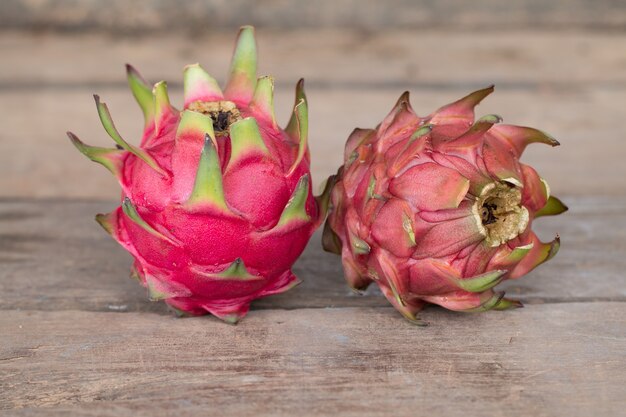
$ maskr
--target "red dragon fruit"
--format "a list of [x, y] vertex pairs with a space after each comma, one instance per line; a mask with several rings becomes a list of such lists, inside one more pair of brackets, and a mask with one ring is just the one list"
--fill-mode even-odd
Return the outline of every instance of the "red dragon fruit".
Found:
[[163, 300], [177, 312], [195, 315], [210, 313], [228, 322], [235, 323], [248, 312], [250, 303], [254, 299], [287, 291], [299, 282], [290, 269], [323, 219], [328, 202], [328, 191], [316, 200], [312, 195], [309, 167], [307, 103], [302, 80], [297, 84], [294, 112], [285, 130], [278, 128], [274, 115], [272, 77], [256, 77], [257, 60], [253, 27], [242, 27], [231, 64], [230, 78], [223, 93], [215, 80], [196, 64], [184, 69], [184, 106], [181, 112], [170, 105], [165, 81], [150, 87], [132, 67], [127, 66], [129, 85], [145, 116], [145, 129], [139, 147], [130, 144], [121, 137], [114, 125], [106, 105], [95, 96], [98, 113], [106, 131], [117, 144], [117, 150], [84, 145], [73, 133], [67, 133], [80, 152], [109, 169], [119, 181], [122, 189], [122, 205], [112, 213], [96, 215], [97, 222], [135, 258], [132, 273], [148, 290], [150, 300]]
[[331, 193], [331, 212], [324, 231], [323, 243], [326, 250], [341, 254], [346, 278], [350, 286], [362, 291], [372, 282], [376, 282], [388, 300], [407, 318], [419, 324], [424, 324], [415, 315], [427, 303], [434, 303], [451, 310], [469, 312], [522, 307], [520, 302], [503, 298], [504, 293], [492, 290], [502, 280], [519, 278], [556, 254], [560, 244], [558, 235], [552, 243], [541, 243], [531, 229], [532, 221], [537, 217], [562, 213], [567, 209], [561, 201], [550, 195], [549, 187], [533, 168], [518, 161], [527, 144], [538, 142], [554, 146], [560, 143], [537, 129], [501, 124], [500, 116], [488, 115], [474, 121], [474, 107], [494, 89], [490, 87], [471, 94], [424, 117], [416, 116], [409, 103], [408, 93], [403, 94], [391, 112], [376, 129], [355, 129], [346, 143], [344, 165], [340, 169]]

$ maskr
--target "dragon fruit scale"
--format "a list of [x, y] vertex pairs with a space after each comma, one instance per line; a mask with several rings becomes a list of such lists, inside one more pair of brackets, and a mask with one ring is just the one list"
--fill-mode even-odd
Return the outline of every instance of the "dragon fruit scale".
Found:
[[150, 300], [163, 300], [178, 313], [196, 315], [210, 313], [227, 322], [235, 323], [247, 313], [253, 299], [287, 291], [299, 282], [290, 269], [314, 231], [324, 219], [328, 204], [329, 188], [318, 198], [312, 197], [309, 166], [307, 102], [301, 79], [296, 88], [296, 102], [291, 119], [283, 131], [276, 124], [273, 105], [273, 79], [269, 77], [256, 78], [257, 56], [253, 27], [241, 27], [231, 64], [230, 77], [223, 93], [215, 80], [197, 64], [187, 66], [184, 71], [184, 106], [181, 112], [170, 105], [165, 81], [150, 87], [133, 67], [127, 66], [127, 74], [130, 87], [145, 116], [145, 127], [139, 148], [125, 141], [114, 126], [106, 105], [95, 95], [98, 113], [105, 130], [118, 146], [114, 149], [87, 146], [69, 131], [69, 137], [78, 150], [113, 173], [122, 187], [122, 204], [113, 213], [96, 215], [97, 222], [135, 258], [131, 273], [148, 291]]
[[520, 302], [504, 298], [504, 293], [493, 290], [502, 280], [518, 278], [555, 255], [560, 247], [559, 237], [549, 243], [541, 243], [530, 227], [536, 217], [563, 213], [568, 208], [550, 193], [548, 185], [533, 168], [518, 161], [527, 144], [539, 142], [554, 146], [560, 143], [537, 129], [502, 124], [499, 115], [488, 115], [474, 121], [474, 107], [493, 91], [493, 86], [475, 92], [424, 117], [418, 117], [410, 106], [408, 93], [404, 93], [388, 116], [374, 129], [355, 129], [346, 143], [344, 165], [340, 168], [331, 193], [330, 214], [324, 229], [323, 244], [326, 250], [341, 255], [347, 282], [356, 290], [363, 290], [375, 281], [391, 304], [407, 318], [417, 324], [426, 324], [415, 316], [427, 303], [437, 304], [451, 310], [470, 312], [522, 307]]

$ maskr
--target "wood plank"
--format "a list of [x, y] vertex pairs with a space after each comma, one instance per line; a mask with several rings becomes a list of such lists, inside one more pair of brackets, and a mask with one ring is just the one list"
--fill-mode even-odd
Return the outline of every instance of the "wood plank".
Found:
[[[421, 86], [433, 88], [469, 88], [494, 83], [509, 89], [531, 88], [535, 89], [566, 88], [582, 91], [595, 86], [624, 89], [626, 78], [624, 54], [620, 52], [626, 39], [626, 33], [622, 31], [604, 33], [540, 30], [475, 31], [423, 30], [401, 30], [385, 27], [381, 32], [343, 29], [304, 29], [289, 31], [261, 28], [257, 31], [260, 59], [259, 73], [273, 75], [279, 85], [291, 87], [301, 76], [311, 85], [329, 88], [350, 86], [354, 90], [393, 88], [400, 91]], [[32, 34], [4, 32], [0, 34], [0, 48], [3, 58], [0, 62], [0, 89], [5, 90], [31, 90], [39, 91], [113, 86], [126, 90], [124, 63], [131, 62], [152, 82], [164, 79], [174, 86], [180, 86], [183, 66], [199, 61], [216, 79], [224, 81], [233, 47], [236, 29], [211, 33], [201, 33], [182, 37], [179, 32], [138, 37], [119, 37], [96, 34]]]
[[[114, 206], [108, 203], [73, 201], [62, 202], [51, 200], [18, 202], [5, 200], [0, 203], [0, 309], [113, 311], [152, 311], [167, 314], [164, 304], [149, 302], [142, 287], [128, 277], [131, 257], [93, 222], [94, 213], [110, 211]], [[626, 301], [625, 277], [626, 259], [622, 256], [626, 239], [626, 198], [606, 198], [574, 198], [567, 200], [572, 210], [561, 216], [539, 220], [535, 228], [544, 240], [549, 240], [558, 232], [562, 238], [562, 248], [557, 257], [522, 279], [506, 283], [502, 287], [512, 295], [530, 303], [563, 302], [601, 300]], [[356, 295], [349, 290], [344, 281], [339, 257], [321, 251], [319, 233], [314, 237], [295, 267], [296, 274], [305, 282], [288, 293], [259, 300], [252, 305], [256, 309], [293, 309], [307, 307], [386, 306], [387, 302], [374, 287], [363, 296]]]
[[597, 30], [622, 29], [626, 21], [626, 9], [620, 1], [596, 0], [592, 3], [584, 1], [553, 0], [549, 2], [538, 0], [510, 1], [504, 7], [496, 0], [477, 0], [470, 3], [457, 1], [393, 0], [384, 3], [376, 2], [319, 0], [312, 4], [305, 0], [280, 1], [260, 0], [251, 5], [244, 0], [230, 0], [227, 8], [220, 0], [207, 0], [181, 4], [173, 0], [137, 0], [131, 3], [115, 0], [104, 3], [94, 0], [84, 0], [77, 2], [70, 0], [40, 1], [12, 0], [1, 4], [0, 11], [0, 27], [32, 30], [55, 30], [77, 32], [103, 30], [113, 34], [128, 33], [164, 32], [168, 33], [184, 31], [195, 34], [218, 29], [231, 29], [245, 23], [268, 27], [293, 28], [347, 27], [371, 30], [404, 27], [443, 27], [449, 30], [521, 27], [570, 29], [583, 27]]
[[[479, 87], [495, 82], [498, 90], [479, 109], [479, 114], [496, 113], [504, 116], [505, 122], [540, 127], [556, 136], [564, 145], [556, 150], [532, 146], [524, 160], [534, 165], [550, 182], [555, 193], [575, 195], [602, 194], [626, 195], [625, 170], [620, 158], [626, 149], [623, 139], [623, 104], [626, 100], [626, 63], [619, 51], [626, 38], [624, 33], [599, 34], [540, 31], [482, 32], [453, 32], [440, 30], [364, 32], [334, 29], [285, 31], [260, 30], [261, 72], [274, 74], [277, 80], [277, 113], [282, 121], [288, 119], [293, 101], [293, 83], [304, 75], [311, 104], [311, 131], [312, 171], [317, 183], [335, 171], [342, 161], [343, 143], [354, 127], [372, 127], [385, 116], [401, 91], [411, 89], [415, 109], [422, 115]], [[156, 35], [138, 38], [111, 38], [95, 35], [84, 36], [1, 34], [0, 46], [4, 59], [0, 61], [0, 112], [5, 116], [0, 138], [0, 196], [101, 198], [118, 195], [117, 187], [105, 170], [99, 170], [68, 146], [63, 131], [70, 129], [94, 144], [111, 144], [99, 125], [90, 94], [96, 91], [108, 102], [121, 132], [130, 140], [140, 135], [141, 116], [125, 84], [122, 63], [131, 58], [152, 80], [168, 79], [174, 103], [181, 103], [181, 68], [210, 54], [211, 60], [203, 62], [216, 76], [224, 78], [234, 36], [226, 32], [194, 37]], [[428, 50], [428, 58], [424, 57], [425, 44], [439, 46]]]
[[73, 416], [142, 416], [181, 415], [294, 416], [389, 416], [430, 415], [463, 416], [621, 416], [626, 405], [625, 391], [626, 303], [598, 303], [547, 304], [509, 312], [492, 312], [480, 315], [460, 315], [433, 308], [424, 313], [432, 326], [420, 329], [401, 319], [391, 308], [365, 308], [278, 310], [254, 312], [235, 328], [210, 318], [178, 319], [147, 313], [100, 313], [4, 311], [0, 318], [3, 341], [0, 350], [0, 409], [25, 408], [11, 411], [12, 416], [54, 415]]
[[[563, 146], [554, 149], [540, 145], [531, 146], [522, 160], [534, 166], [549, 182], [556, 195], [626, 195], [626, 168], [622, 162], [626, 149], [623, 133], [623, 105], [626, 101], [626, 90], [593, 89], [585, 92], [547, 90], [543, 91], [505, 90], [497, 91], [477, 108], [478, 115], [493, 113], [500, 114], [507, 123], [534, 126], [545, 130], [559, 139]], [[119, 187], [107, 171], [89, 161], [71, 146], [64, 132], [70, 129], [89, 144], [111, 146], [112, 142], [101, 127], [90, 91], [79, 90], [70, 92], [21, 93], [17, 91], [0, 93], [0, 113], [4, 115], [4, 128], [0, 133], [0, 196], [33, 197], [117, 198]], [[343, 151], [345, 140], [354, 127], [373, 127], [385, 116], [397, 99], [400, 90], [363, 91], [310, 88], [308, 92], [310, 103], [310, 145], [312, 156], [312, 169], [315, 187], [343, 163]], [[137, 143], [142, 125], [140, 111], [129, 92], [115, 89], [96, 90], [108, 104], [119, 129], [128, 140]], [[412, 90], [412, 102], [418, 114], [427, 114], [442, 105], [465, 95], [471, 89], [435, 90]], [[276, 96], [278, 120], [285, 124], [293, 103], [292, 89], [280, 88]], [[181, 103], [181, 89], [172, 89], [172, 103]]]

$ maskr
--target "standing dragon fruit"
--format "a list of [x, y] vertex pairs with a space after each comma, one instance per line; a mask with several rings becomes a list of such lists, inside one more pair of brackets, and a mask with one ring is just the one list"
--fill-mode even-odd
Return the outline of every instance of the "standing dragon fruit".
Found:
[[420, 324], [416, 314], [426, 303], [434, 303], [451, 310], [468, 312], [521, 307], [521, 303], [504, 298], [502, 292], [494, 292], [492, 288], [503, 280], [518, 278], [554, 256], [559, 248], [559, 237], [550, 243], [541, 243], [531, 229], [531, 222], [537, 217], [562, 213], [567, 209], [557, 198], [550, 196], [548, 185], [531, 166], [521, 164], [518, 160], [527, 145], [536, 142], [557, 146], [557, 140], [535, 129], [502, 124], [499, 116], [487, 115], [474, 122], [474, 107], [494, 90], [490, 87], [473, 93], [423, 118], [417, 116], [410, 106], [407, 93], [403, 94], [392, 111], [376, 129], [356, 129], [348, 139], [345, 150], [345, 164], [339, 171], [331, 196], [332, 211], [325, 227], [323, 241], [326, 250], [341, 254], [346, 278], [354, 289], [363, 290], [374, 280], [387, 298], [406, 318]]
[[312, 197], [309, 168], [307, 103], [301, 79], [297, 86], [294, 112], [285, 130], [281, 130], [275, 121], [273, 103], [273, 79], [269, 77], [256, 78], [257, 57], [253, 27], [242, 27], [231, 64], [230, 78], [223, 93], [214, 79], [197, 64], [186, 67], [184, 73], [184, 107], [181, 112], [170, 105], [165, 82], [159, 82], [152, 89], [131, 66], [127, 67], [129, 85], [145, 116], [145, 128], [140, 147], [129, 144], [120, 135], [114, 125], [106, 105], [95, 96], [98, 113], [106, 131], [117, 144], [117, 150], [84, 145], [73, 133], [67, 133], [80, 152], [109, 169], [119, 181], [123, 191], [121, 207], [108, 214], [97, 214], [96, 221], [135, 258], [132, 274], [148, 289], [150, 300], [163, 300], [176, 311], [196, 315], [210, 313], [228, 322], [236, 322], [246, 314], [253, 299], [286, 291], [299, 282], [290, 269], [313, 233], [324, 218], [328, 199], [328, 192], [317, 200]]

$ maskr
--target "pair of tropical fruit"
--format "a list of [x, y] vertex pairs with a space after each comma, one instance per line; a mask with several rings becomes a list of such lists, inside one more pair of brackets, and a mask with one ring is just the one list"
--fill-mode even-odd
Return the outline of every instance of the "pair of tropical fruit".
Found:
[[164, 81], [150, 87], [132, 67], [127, 67], [129, 85], [146, 118], [140, 147], [126, 142], [115, 128], [107, 107], [96, 95], [96, 105], [102, 124], [117, 146], [112, 149], [87, 146], [71, 133], [67, 133], [75, 146], [88, 157], [109, 169], [122, 185], [122, 206], [110, 213], [97, 215], [96, 221], [135, 258], [131, 274], [147, 288], [151, 300], [163, 300], [177, 312], [195, 315], [210, 313], [233, 324], [243, 317], [254, 299], [286, 291], [299, 282], [290, 269], [315, 230], [330, 214], [323, 233], [324, 249], [341, 255], [346, 279], [353, 289], [362, 290], [375, 281], [389, 301], [407, 318], [419, 324], [416, 313], [428, 302], [456, 311], [500, 310], [522, 306], [492, 289], [503, 280], [518, 278], [555, 255], [559, 248], [559, 239], [543, 244], [530, 229], [533, 218], [558, 214], [566, 210], [533, 168], [518, 161], [527, 144], [538, 142], [554, 146], [559, 142], [537, 129], [500, 124], [500, 116], [488, 115], [474, 121], [474, 108], [494, 87], [479, 90], [422, 118], [414, 114], [406, 93], [402, 95], [388, 116], [374, 129], [355, 129], [346, 142], [343, 166], [328, 181], [320, 197], [312, 197], [308, 145], [308, 107], [302, 80], [297, 84], [295, 105], [289, 124], [282, 130], [275, 121], [273, 102], [273, 78], [256, 76], [257, 58], [253, 27], [243, 27], [239, 34], [225, 90], [197, 64], [184, 68], [184, 110], [172, 108]]

